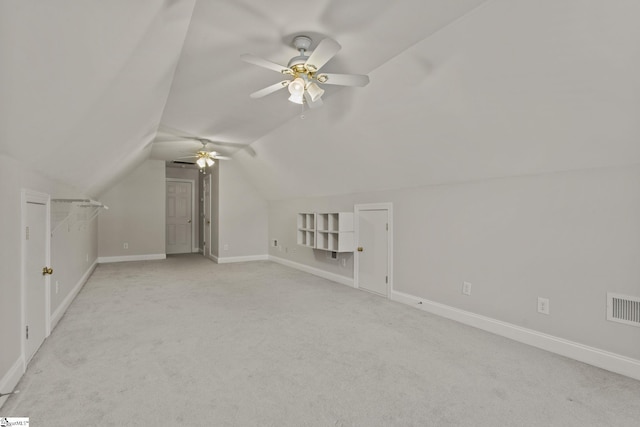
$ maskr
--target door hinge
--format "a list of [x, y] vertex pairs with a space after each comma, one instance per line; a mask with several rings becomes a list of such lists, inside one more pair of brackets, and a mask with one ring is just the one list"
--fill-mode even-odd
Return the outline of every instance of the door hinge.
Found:
[[29, 339], [29, 328], [30, 327], [26, 326], [26, 339]]
[[389, 229], [388, 223], [386, 223], [386, 231], [390, 230]]
[[388, 276], [385, 276], [385, 283], [388, 284]]
[[29, 240], [29, 227], [28, 225], [25, 229], [25, 240]]

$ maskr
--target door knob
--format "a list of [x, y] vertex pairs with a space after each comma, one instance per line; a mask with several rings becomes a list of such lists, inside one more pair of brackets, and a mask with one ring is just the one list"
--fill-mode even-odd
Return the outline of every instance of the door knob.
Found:
[[357, 250], [359, 252], [363, 252], [363, 247], [358, 247]]
[[192, 222], [190, 218], [187, 222], [190, 224]]
[[49, 275], [53, 274], [53, 269], [49, 267], [43, 267], [42, 274], [43, 276], [49, 274]]

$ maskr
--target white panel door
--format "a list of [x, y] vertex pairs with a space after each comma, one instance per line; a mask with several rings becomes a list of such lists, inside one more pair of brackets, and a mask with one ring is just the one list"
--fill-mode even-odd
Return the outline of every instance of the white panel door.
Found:
[[27, 364], [36, 352], [46, 337], [46, 276], [43, 272], [43, 268], [48, 267], [46, 252], [47, 237], [46, 223], [47, 209], [45, 204], [26, 202], [26, 227], [24, 231], [25, 245], [25, 319], [26, 331], [24, 331], [26, 339], [25, 354]]
[[384, 296], [388, 296], [388, 276], [389, 272], [388, 263], [389, 259], [388, 244], [388, 214], [387, 210], [361, 210], [358, 214], [358, 247], [356, 253], [358, 260], [358, 287]]
[[189, 182], [167, 181], [166, 186], [166, 254], [188, 253], [192, 252], [192, 184]]

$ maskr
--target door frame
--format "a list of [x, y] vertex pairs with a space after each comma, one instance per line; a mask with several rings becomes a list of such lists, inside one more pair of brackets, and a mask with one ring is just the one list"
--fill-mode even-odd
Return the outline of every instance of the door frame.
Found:
[[[212, 211], [212, 173], [205, 173], [203, 176], [203, 189], [202, 193], [203, 203], [203, 207], [202, 218], [203, 216], [202, 234], [204, 243], [203, 250], [203, 256], [214, 260], [212, 251], [212, 229], [213, 225], [212, 220], [213, 216]], [[209, 218], [206, 217], [207, 210], [209, 214]], [[209, 224], [205, 224], [207, 220], [209, 221]], [[206, 195], [208, 190], [208, 196]]]
[[[195, 220], [195, 215], [196, 211], [195, 206], [195, 180], [190, 179], [176, 178], [165, 178], [165, 197], [166, 195], [166, 182], [186, 182], [191, 183], [191, 220], [192, 228], [191, 235], [192, 243], [190, 249], [190, 253], [199, 252], [199, 248], [195, 248], [194, 245], [196, 241], [195, 226], [194, 228]], [[165, 212], [165, 229], [166, 227], [166, 210]]]
[[[391, 299], [393, 288], [393, 204], [389, 202], [387, 203], [356, 204], [354, 207], [354, 231], [355, 243], [356, 249], [359, 245], [360, 237], [360, 219], [359, 215], [361, 211], [376, 210], [386, 210], [387, 212], [388, 233], [387, 237], [388, 273], [387, 298]], [[359, 256], [354, 252], [354, 288], [359, 288]]]
[[[26, 352], [26, 338], [25, 334], [26, 326], [26, 311], [27, 307], [26, 294], [27, 279], [26, 268], [27, 247], [25, 237], [27, 222], [27, 203], [45, 204], [45, 265], [50, 267], [51, 259], [51, 222], [50, 195], [48, 194], [26, 189], [22, 189], [21, 194], [21, 227], [20, 231], [21, 251], [21, 328], [20, 332], [21, 340], [21, 350], [23, 365], [23, 370], [26, 370], [27, 363]], [[51, 329], [51, 314], [50, 275], [46, 275], [45, 280], [45, 339], [50, 335]]]

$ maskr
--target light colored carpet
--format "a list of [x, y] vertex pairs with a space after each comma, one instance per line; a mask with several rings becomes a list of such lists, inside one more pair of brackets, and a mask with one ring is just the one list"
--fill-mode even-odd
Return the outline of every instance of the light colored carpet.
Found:
[[640, 418], [640, 382], [520, 344], [357, 290], [269, 262], [217, 265], [199, 256], [173, 256], [165, 260], [100, 265], [31, 363], [18, 388], [22, 393], [10, 397], [0, 412], [1, 416], [28, 416], [33, 426], [185, 425], [202, 426], [635, 426]]

